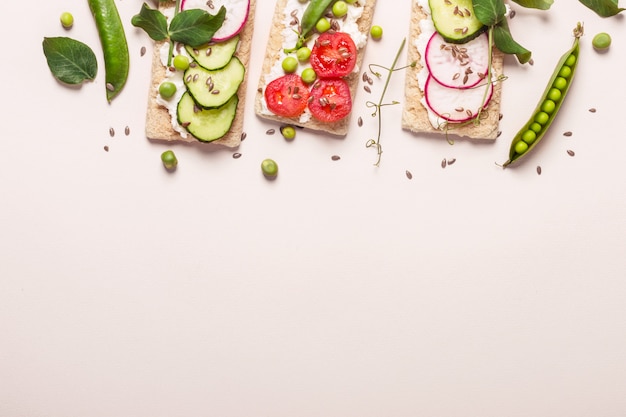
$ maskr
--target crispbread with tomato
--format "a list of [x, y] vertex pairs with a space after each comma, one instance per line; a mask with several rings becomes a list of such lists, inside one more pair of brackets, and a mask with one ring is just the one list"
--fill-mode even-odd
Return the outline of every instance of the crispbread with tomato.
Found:
[[[172, 54], [184, 54], [190, 58], [191, 66], [186, 71], [176, 70], [173, 65], [168, 68], [164, 63], [164, 52], [169, 45], [163, 41], [155, 43], [152, 61], [152, 74], [146, 124], [146, 134], [149, 139], [172, 142], [201, 142], [232, 148], [240, 146], [243, 129], [244, 110], [247, 84], [247, 71], [251, 50], [256, 0], [182, 0], [181, 10], [196, 8], [207, 10], [211, 14], [216, 14], [222, 5], [226, 10], [226, 18], [223, 25], [215, 34], [211, 43], [200, 48], [192, 48], [177, 44]], [[186, 88], [184, 93], [178, 87], [176, 95], [168, 99], [161, 96], [158, 89], [164, 81], [180, 79], [176, 77], [187, 77], [184, 83], [190, 87], [193, 82], [195, 90], [190, 94], [191, 88]], [[215, 74], [226, 71], [238, 71], [240, 78], [236, 87], [226, 93], [213, 84], [219, 83]], [[176, 5], [176, 1], [159, 1], [159, 10], [167, 16], [171, 16]], [[218, 98], [220, 93], [225, 97], [221, 100], [203, 100], [198, 97], [202, 89], [206, 90], [201, 92], [209, 99]], [[201, 89], [195, 85], [198, 78], [205, 80]], [[223, 56], [219, 58], [218, 49]], [[209, 82], [213, 77], [217, 80]], [[167, 106], [172, 108], [172, 114]], [[181, 113], [181, 109], [187, 110]]]
[[[274, 23], [271, 30], [255, 102], [255, 112], [259, 117], [281, 123], [294, 125], [339, 136], [345, 136], [348, 131], [352, 107], [369, 32], [372, 22], [376, 0], [358, 0], [349, 4], [347, 13], [342, 16], [333, 15], [331, 1], [311, 1], [305, 4], [298, 0], [277, 0], [274, 15]], [[310, 7], [324, 7], [324, 2], [327, 7], [320, 17], [328, 21], [329, 29], [321, 32], [315, 29], [305, 35], [303, 28], [310, 19]], [[299, 63], [295, 71], [284, 71], [282, 63], [287, 56], [296, 57], [298, 47], [310, 48], [310, 58]], [[314, 81], [305, 76], [303, 81], [302, 72], [311, 67], [317, 76]]]
[[[503, 54], [494, 47], [490, 48], [485, 27], [473, 17], [472, 0], [413, 0], [408, 47], [408, 62], [415, 62], [416, 66], [407, 68], [405, 83], [405, 100], [402, 119], [402, 128], [418, 133], [432, 133], [465, 137], [473, 139], [495, 139], [498, 135], [501, 95], [501, 79], [503, 72]], [[491, 81], [488, 75], [491, 64]]]

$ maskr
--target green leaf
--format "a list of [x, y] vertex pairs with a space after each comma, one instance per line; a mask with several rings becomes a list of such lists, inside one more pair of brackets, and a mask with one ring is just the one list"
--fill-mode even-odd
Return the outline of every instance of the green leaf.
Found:
[[54, 77], [63, 82], [69, 84], [79, 84], [86, 80], [92, 80], [96, 77], [97, 71], [97, 62], [96, 57], [92, 49], [82, 42], [66, 37], [44, 37], [43, 44], [43, 52], [46, 57], [48, 65]]
[[212, 38], [215, 33], [223, 24], [226, 12], [226, 9], [222, 6], [216, 15], [212, 15], [203, 10], [197, 9], [191, 9], [185, 10], [177, 14], [172, 20], [170, 24], [170, 40], [182, 43], [193, 47], [208, 43]]
[[161, 41], [168, 38], [168, 30], [167, 19], [159, 10], [150, 8], [146, 3], [143, 3], [140, 13], [132, 17], [131, 21], [132, 25], [143, 29], [154, 41]]
[[497, 26], [493, 27], [493, 36], [496, 47], [505, 54], [515, 54], [519, 62], [522, 64], [529, 62], [531, 58], [531, 52], [516, 42], [512, 36], [506, 20], [502, 20]]
[[592, 10], [597, 14], [602, 17], [610, 17], [618, 14], [626, 9], [618, 7], [618, 0], [578, 0], [585, 6]]
[[529, 8], [533, 8], [543, 10], [547, 10], [551, 7], [554, 2], [554, 0], [511, 0], [518, 4], [524, 7]]
[[504, 19], [506, 9], [503, 0], [473, 0], [473, 7], [476, 18], [482, 23], [487, 26], [494, 26]]

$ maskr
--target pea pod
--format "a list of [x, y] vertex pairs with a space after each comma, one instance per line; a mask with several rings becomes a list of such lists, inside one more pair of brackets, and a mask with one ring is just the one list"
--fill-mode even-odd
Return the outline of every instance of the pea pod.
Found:
[[114, 0], [88, 0], [89, 5], [91, 12], [94, 17], [99, 35], [103, 51], [105, 67], [106, 95], [109, 102], [120, 93], [127, 80], [129, 71], [129, 52], [125, 32], [116, 6]]
[[579, 23], [573, 32], [575, 39], [572, 47], [560, 58], [537, 106], [529, 119], [512, 140], [509, 153], [509, 159], [501, 166], [506, 167], [530, 152], [544, 136], [557, 114], [564, 100], [573, 80], [577, 66], [580, 48], [579, 39], [583, 34], [583, 25]]
[[317, 23], [323, 16], [325, 12], [334, 0], [311, 0], [304, 12], [300, 24], [301, 29], [300, 31], [299, 38], [295, 47], [285, 51], [288, 53], [296, 50], [303, 46], [307, 37], [315, 27]]

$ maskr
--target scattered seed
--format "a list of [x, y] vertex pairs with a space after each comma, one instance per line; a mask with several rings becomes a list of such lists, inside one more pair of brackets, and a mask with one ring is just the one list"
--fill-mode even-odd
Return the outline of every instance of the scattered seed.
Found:
[[514, 10], [512, 10], [509, 15], [509, 18], [512, 19], [515, 17], [516, 13]]
[[146, 53], [146, 47], [144, 46], [142, 46], [140, 50], [140, 56], [144, 56]]
[[406, 170], [405, 173], [406, 176], [410, 181], [413, 177], [412, 173], [408, 170]]
[[540, 167], [539, 164], [536, 168], [536, 171], [538, 175], [541, 175], [542, 171], [541, 165]]
[[109, 133], [111, 137], [114, 137], [115, 135], [115, 131], [113, 127], [112, 126], [109, 130]]
[[106, 146], [105, 144], [104, 149], [106, 152], [109, 152], [109, 146]]
[[591, 108], [590, 107], [589, 112], [594, 113], [597, 111], [596, 108]]
[[567, 131], [563, 133], [563, 136], [570, 137], [571, 137], [573, 133], [571, 131]]
[[497, 137], [501, 136], [502, 132], [503, 131], [498, 131], [497, 133]]
[[114, 91], [115, 89], [114, 85], [111, 83], [107, 83], [106, 85], [106, 89], [110, 91]]
[[128, 126], [126, 126], [124, 131], [126, 136], [129, 136], [130, 132], [130, 127]]
[[192, 79], [194, 83], [195, 82], [198, 80], [199, 77], [199, 74], [194, 74]]
[[575, 152], [572, 150], [567, 150], [568, 155], [573, 157], [574, 155], [575, 157]]
[[461, 113], [465, 111], [466, 110], [462, 107], [458, 107], [454, 109], [456, 110], [454, 111]]
[[211, 91], [211, 94], [216, 95], [220, 93], [220, 90], [214, 89], [216, 90]]
[[534, 61], [532, 58], [528, 61], [529, 65], [533, 66], [534, 65]]
[[331, 160], [336, 161], [340, 160], [340, 156], [336, 155], [333, 155], [331, 158]]
[[372, 78], [368, 76], [367, 81], [369, 85], [372, 85], [374, 81], [373, 78]]
[[362, 76], [362, 80], [365, 82], [367, 82], [368, 78], [368, 75], [365, 71]]
[[359, 127], [362, 127], [363, 125], [363, 121], [362, 117], [359, 116], [357, 123]]
[[501, 112], [499, 115], [499, 120], [502, 120], [503, 116], [503, 115]]
[[451, 165], [455, 163], [456, 161], [456, 159], [454, 158], [450, 159], [447, 160], [447, 165]]
[[231, 156], [235, 159], [237, 159], [241, 157], [242, 155], [241, 153], [237, 152], [235, 153]]
[[242, 132], [241, 137], [241, 139], [239, 140], [244, 141], [246, 139], [247, 135], [247, 133], [246, 132]]
[[371, 90], [369, 86], [367, 84], [366, 86], [365, 84], [364, 89], [366, 92], [371, 93]]
[[447, 160], [444, 158], [441, 162], [441, 167], [444, 168], [447, 166]]
[[274, 130], [276, 129], [268, 129], [266, 132], [267, 135], [274, 135], [276, 131]]

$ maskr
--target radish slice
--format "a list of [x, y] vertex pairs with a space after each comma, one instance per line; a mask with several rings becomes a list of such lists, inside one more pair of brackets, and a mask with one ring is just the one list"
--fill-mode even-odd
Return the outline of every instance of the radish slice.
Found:
[[[481, 85], [474, 88], [459, 89], [449, 88], [440, 84], [430, 75], [426, 81], [424, 94], [427, 106], [438, 116], [450, 122], [464, 122], [473, 119], [481, 108], [485, 108], [488, 104], [493, 94], [493, 84]], [[487, 91], [485, 95], [485, 88]]]
[[250, 6], [250, 0], [181, 0], [181, 10], [192, 9], [203, 9], [214, 15], [223, 5], [226, 9], [226, 14], [224, 22], [220, 29], [214, 35], [212, 42], [219, 42], [227, 40], [238, 34], [243, 28], [248, 19]]
[[489, 42], [487, 34], [483, 34], [464, 44], [447, 43], [439, 33], [435, 32], [428, 42], [425, 53], [425, 62], [429, 72], [440, 84], [453, 88], [470, 88], [481, 82], [487, 73], [489, 64]]

